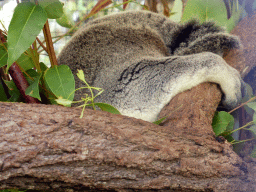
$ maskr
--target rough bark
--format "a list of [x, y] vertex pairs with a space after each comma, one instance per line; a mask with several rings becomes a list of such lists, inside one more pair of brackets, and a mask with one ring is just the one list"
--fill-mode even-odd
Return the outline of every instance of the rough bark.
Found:
[[[19, 188], [61, 191], [72, 189], [76, 191], [99, 189], [121, 191], [130, 190], [149, 191], [157, 189], [164, 191], [232, 191], [255, 191], [255, 167], [251, 170], [247, 170], [247, 166], [233, 151], [231, 145], [225, 142], [221, 143], [216, 141], [211, 129], [199, 129], [192, 124], [191, 127], [175, 126], [183, 129], [176, 131], [168, 127], [160, 126], [144, 121], [100, 111], [86, 110], [83, 119], [79, 119], [80, 109], [36, 104], [8, 103], [0, 103], [0, 122], [1, 126], [0, 137], [0, 189], [7, 188]], [[205, 127], [204, 122], [200, 126]]]
[[255, 22], [256, 24], [256, 11], [251, 15], [244, 18], [238, 24], [232, 31], [231, 33], [240, 37], [241, 42], [243, 46], [243, 50], [232, 52], [227, 55], [226, 60], [228, 60], [229, 64], [233, 65], [234, 66], [241, 72], [241, 76], [244, 77], [256, 64], [256, 40], [255, 35], [256, 27]]
[[[119, 115], [115, 115], [100, 111], [85, 110], [83, 119], [79, 119], [80, 109], [34, 104], [29, 105], [18, 103], [0, 103], [0, 189], [10, 188], [39, 189], [57, 191], [92, 191], [96, 190], [131, 191], [226, 191], [256, 191], [256, 162], [251, 158], [242, 159], [234, 153], [230, 144], [226, 142], [220, 143], [216, 141], [211, 125], [211, 120], [221, 97], [220, 91], [216, 84], [205, 83], [178, 95], [162, 110], [160, 116], [169, 115], [168, 119], [160, 126], [140, 120]], [[243, 67], [238, 67], [244, 64], [244, 53], [240, 52], [240, 62], [234, 62], [232, 56], [226, 57], [227, 61], [241, 71]]]

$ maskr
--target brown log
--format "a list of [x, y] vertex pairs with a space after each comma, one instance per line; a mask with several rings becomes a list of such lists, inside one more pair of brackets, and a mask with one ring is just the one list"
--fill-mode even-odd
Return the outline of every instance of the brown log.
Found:
[[[1, 127], [0, 134], [0, 189], [7, 188], [39, 189], [43, 190], [62, 191], [68, 189], [73, 189], [77, 191], [96, 189], [121, 191], [136, 190], [142, 191], [160, 189], [164, 191], [227, 191], [255, 191], [256, 182], [255, 167], [248, 170], [248, 165], [234, 153], [230, 144], [217, 142], [212, 132], [199, 129], [192, 132], [180, 131], [175, 132], [171, 129], [140, 120], [123, 116], [100, 111], [86, 110], [82, 119], [78, 118], [82, 109], [37, 104], [7, 103], [0, 103], [0, 123]], [[195, 125], [192, 124], [190, 130]]]
[[229, 64], [233, 66], [241, 72], [241, 76], [243, 77], [248, 74], [249, 71], [255, 66], [256, 66], [256, 40], [255, 36], [256, 26], [255, 24], [256, 20], [256, 10], [254, 13], [249, 16], [247, 16], [241, 20], [238, 24], [231, 32], [231, 33], [240, 37], [241, 42], [243, 46], [243, 50], [232, 52], [227, 55], [226, 59]]
[[[56, 191], [91, 191], [95, 190], [132, 191], [217, 191], [229, 192], [238, 191], [256, 191], [256, 161], [250, 158], [242, 159], [232, 150], [232, 146], [226, 142], [220, 143], [216, 141], [211, 125], [211, 120], [221, 97], [221, 93], [216, 84], [205, 83], [176, 96], [162, 111], [160, 115], [169, 115], [168, 119], [160, 126], [140, 120], [119, 115], [115, 115], [100, 111], [85, 110], [83, 119], [79, 119], [80, 109], [35, 104], [29, 105], [18, 103], [0, 103], [0, 189], [11, 188], [38, 189]], [[230, 64], [237, 65], [232, 62]]]

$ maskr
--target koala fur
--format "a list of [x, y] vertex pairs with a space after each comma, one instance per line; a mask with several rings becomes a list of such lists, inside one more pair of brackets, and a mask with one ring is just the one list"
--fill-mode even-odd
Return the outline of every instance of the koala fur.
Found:
[[[241, 96], [241, 86], [243, 82], [237, 70], [231, 67], [223, 60], [222, 56], [224, 52], [234, 48], [239, 48], [240, 44], [238, 38], [225, 33], [225, 30], [217, 26], [212, 22], [200, 24], [196, 21], [192, 21], [185, 24], [178, 24], [173, 22], [164, 16], [154, 13], [146, 11], [130, 11], [111, 15], [96, 19], [90, 22], [76, 32], [69, 42], [63, 49], [58, 58], [59, 64], [64, 64], [69, 66], [75, 75], [78, 69], [83, 69], [88, 83], [93, 86], [102, 88], [106, 91], [96, 98], [96, 102], [104, 102], [113, 105], [124, 115], [130, 116], [148, 121], [155, 121], [160, 111], [174, 96], [203, 82], [213, 82], [219, 84], [224, 94], [223, 105], [228, 108], [233, 108], [240, 102]], [[84, 88], [75, 94], [75, 99], [80, 99], [85, 92]], [[85, 85], [75, 77], [77, 87], [81, 87]]]

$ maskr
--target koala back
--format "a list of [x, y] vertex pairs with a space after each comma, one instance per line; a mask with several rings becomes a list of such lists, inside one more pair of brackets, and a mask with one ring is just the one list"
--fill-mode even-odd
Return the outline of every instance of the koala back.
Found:
[[[154, 121], [162, 108], [177, 94], [203, 82], [214, 82], [220, 85], [225, 96], [223, 101], [225, 106], [232, 108], [239, 103], [241, 96], [241, 88], [242, 82], [238, 72], [227, 64], [220, 56], [226, 51], [235, 48], [239, 48], [240, 44], [237, 37], [225, 33], [224, 29], [216, 26], [213, 22], [201, 24], [194, 20], [185, 24], [176, 24], [164, 16], [154, 13], [146, 11], [132, 11], [130, 12], [124, 12], [100, 18], [90, 22], [77, 31], [61, 52], [58, 58], [59, 64], [64, 64], [69, 66], [74, 74], [80, 69], [84, 70], [86, 81], [91, 85], [95, 87], [99, 87], [105, 90], [101, 95], [96, 98], [96, 102], [103, 102], [108, 103], [116, 107], [122, 114], [150, 121]], [[82, 97], [84, 93], [88, 93], [83, 88], [75, 93], [75, 99], [78, 100]], [[83, 87], [84, 85], [75, 75], [76, 87]]]
[[[86, 80], [90, 85], [94, 85], [94, 81], [100, 72], [104, 71], [104, 78], [110, 78], [116, 74], [118, 74], [131, 64], [139, 60], [144, 57], [163, 57], [169, 55], [168, 49], [162, 35], [158, 28], [162, 28], [159, 22], [169, 22], [169, 25], [175, 26], [176, 24], [162, 16], [154, 13], [143, 11], [136, 12], [129, 12], [116, 14], [97, 19], [87, 24], [76, 32], [58, 56], [58, 63], [68, 65], [74, 74], [76, 74], [77, 69], [82, 69], [85, 74]], [[78, 87], [84, 86], [82, 84], [75, 75], [76, 85]], [[76, 100], [80, 97], [83, 91], [78, 92], [75, 97]]]

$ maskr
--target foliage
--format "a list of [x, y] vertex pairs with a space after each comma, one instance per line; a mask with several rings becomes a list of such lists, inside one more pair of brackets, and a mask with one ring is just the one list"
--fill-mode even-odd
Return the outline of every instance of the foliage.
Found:
[[227, 138], [226, 136], [230, 134], [233, 130], [234, 124], [234, 117], [228, 113], [223, 111], [219, 111], [221, 112], [216, 112], [215, 116], [214, 116], [212, 124], [213, 130], [216, 136], [222, 136], [226, 137], [229, 142], [231, 142], [235, 140], [231, 137]]
[[22, 3], [18, 4], [14, 11], [13, 17], [9, 26], [7, 39], [8, 37], [8, 54], [7, 69], [20, 57], [22, 53], [28, 49], [29, 47], [34, 41], [43, 27], [47, 19], [47, 15], [46, 12], [43, 7], [33, 4], [35, 3], [25, 2], [27, 3]]
[[[247, 84], [244, 85], [246, 85], [245, 89], [246, 89], [245, 93], [242, 99], [242, 104], [236, 108], [229, 112], [219, 111], [221, 112], [216, 112], [212, 123], [213, 129], [216, 136], [222, 136], [227, 139], [230, 143], [234, 145], [236, 153], [237, 152], [238, 152], [242, 146], [241, 144], [245, 142], [245, 141], [249, 141], [255, 139], [256, 137], [256, 124], [255, 126], [256, 118], [256, 101], [255, 103], [256, 96], [253, 95], [253, 91], [251, 87]], [[252, 121], [249, 122], [242, 126], [238, 128], [235, 128], [235, 125], [234, 118], [232, 115], [233, 112], [242, 107], [246, 110], [247, 114], [248, 115], [252, 117]], [[240, 130], [246, 130], [251, 132], [253, 136], [252, 138], [246, 140], [242, 140], [238, 141], [233, 138], [232, 134]], [[251, 155], [252, 157], [256, 157], [256, 146], [252, 151]]]
[[[58, 0], [49, 1], [39, 0], [38, 1], [30, 0], [30, 2], [20, 3], [15, 9], [8, 31], [1, 32], [2, 42], [0, 45], [0, 68], [4, 67], [6, 73], [15, 61], [21, 70], [21, 72], [28, 84], [24, 94], [35, 98], [44, 103], [48, 103], [55, 104], [60, 103], [66, 106], [71, 106], [74, 97], [75, 83], [73, 75], [69, 67], [64, 65], [58, 66], [56, 65], [54, 60], [56, 60], [55, 53], [50, 50], [51, 38], [50, 34], [47, 30], [47, 19], [58, 19], [63, 18], [63, 4]], [[12, 101], [10, 102], [25, 101], [16, 85], [14, 79], [11, 80], [7, 78], [0, 85], [0, 101]], [[107, 111], [117, 114], [121, 114], [118, 110], [108, 104], [100, 103], [94, 103], [94, 96], [91, 90], [92, 95], [81, 99], [86, 103], [82, 105], [83, 107], [88, 106], [96, 106], [101, 109]], [[44, 63], [40, 63], [40, 56], [38, 50], [39, 47], [41, 47], [47, 51], [50, 57], [51, 63], [51, 68], [48, 68]], [[109, 0], [100, 0], [95, 6], [90, 14], [86, 16], [84, 20], [93, 15], [112, 2]], [[43, 46], [41, 41], [36, 38], [42, 29], [46, 38], [46, 47]], [[76, 29], [76, 25], [72, 25], [72, 30]], [[89, 90], [92, 88], [86, 83]], [[9, 92], [6, 93], [5, 86]], [[37, 41], [40, 44], [38, 48]], [[6, 39], [8, 39], [8, 43], [6, 43]], [[97, 90], [101, 88], [93, 88]]]
[[[256, 124], [255, 126], [256, 120], [256, 102], [249, 102], [256, 99], [256, 97], [252, 97], [252, 98], [240, 106], [245, 105], [251, 109], [253, 110], [253, 120], [247, 123], [241, 127], [237, 129], [234, 130], [234, 118], [230, 113], [222, 111], [218, 112], [216, 112], [212, 122], [213, 130], [216, 136], [222, 136], [226, 138], [231, 144], [236, 144], [247, 141], [252, 140], [256, 138]], [[237, 141], [230, 135], [233, 133], [242, 129], [250, 131], [253, 135], [254, 138], [242, 141]], [[255, 147], [251, 155], [255, 158], [256, 156], [256, 147]]]
[[69, 67], [65, 65], [60, 65], [62, 66], [55, 66], [46, 70], [45, 69], [44, 76], [45, 82], [47, 85], [47, 86], [51, 91], [57, 98], [62, 98], [72, 101], [74, 97], [74, 93], [75, 83], [74, 77]]
[[[108, 104], [104, 103], [95, 103], [94, 100], [96, 97], [100, 95], [103, 91], [103, 89], [102, 88], [92, 87], [87, 83], [84, 76], [84, 72], [82, 70], [78, 70], [77, 77], [86, 84], [86, 87], [81, 87], [75, 90], [86, 89], [88, 89], [90, 92], [91, 96], [88, 96], [88, 94], [85, 94], [85, 98], [81, 98], [81, 99], [82, 100], [73, 102], [74, 103], [78, 103], [82, 102], [85, 103], [80, 106], [78, 106], [83, 108], [83, 109], [81, 113], [81, 118], [83, 117], [83, 113], [86, 106], [92, 106], [94, 110], [96, 105], [98, 107], [103, 111], [107, 111], [114, 114], [120, 114], [120, 112], [114, 107]], [[70, 98], [71, 94], [72, 96], [74, 95], [74, 91], [72, 91], [68, 96], [67, 94], [67, 98], [64, 98], [60, 97], [56, 100], [58, 104], [61, 104], [65, 106], [69, 106], [72, 102], [70, 102]], [[95, 95], [94, 96], [94, 91], [98, 91], [99, 92]], [[55, 87], [54, 90], [57, 90]], [[70, 78], [72, 75], [71, 73]], [[66, 65], [65, 67], [67, 67]]]
[[157, 125], [158, 125], [164, 121], [167, 117], [168, 116], [164, 117], [154, 122], [153, 123]]
[[227, 10], [225, 7], [224, 1], [222, 0], [216, 0], [212, 1], [208, 0], [189, 0], [184, 10], [182, 21], [183, 22], [190, 20], [191, 20], [191, 16], [192, 18], [196, 18], [200, 21], [203, 22], [211, 20], [215, 21], [218, 24], [225, 27], [229, 33], [237, 24], [241, 16], [242, 10], [242, 9], [238, 4], [238, 0], [233, 1], [232, 10], [233, 10], [231, 18], [227, 19]]

